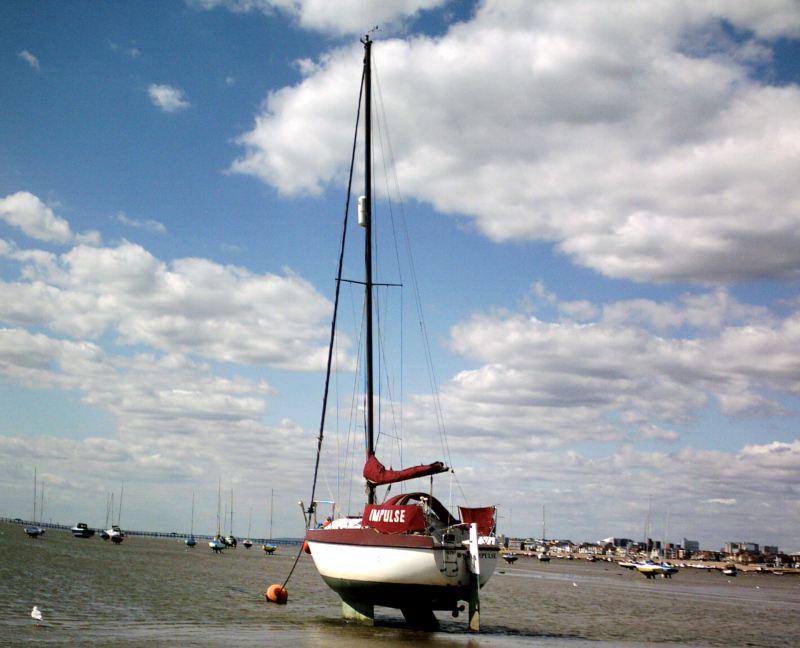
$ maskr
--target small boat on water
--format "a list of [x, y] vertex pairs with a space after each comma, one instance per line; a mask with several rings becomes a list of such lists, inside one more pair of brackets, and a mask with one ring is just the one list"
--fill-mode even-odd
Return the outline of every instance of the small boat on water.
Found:
[[733, 577], [737, 576], [738, 572], [736, 565], [731, 563], [732, 564], [726, 564], [722, 570], [722, 574]]
[[518, 560], [518, 556], [517, 556], [512, 553], [505, 553], [501, 555], [503, 559], [507, 564], [512, 564], [516, 562]]
[[276, 546], [268, 543], [262, 545], [262, 549], [267, 555], [271, 555], [274, 554], [277, 548]]
[[79, 522], [70, 529], [72, 534], [76, 538], [92, 538], [95, 534], [95, 530], [88, 527], [87, 523], [83, 522]]

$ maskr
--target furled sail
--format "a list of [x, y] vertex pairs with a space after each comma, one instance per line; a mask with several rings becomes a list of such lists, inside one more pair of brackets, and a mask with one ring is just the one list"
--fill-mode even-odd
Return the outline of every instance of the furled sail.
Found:
[[449, 470], [442, 462], [436, 462], [429, 464], [423, 464], [400, 470], [387, 469], [377, 458], [375, 454], [371, 454], [368, 459], [364, 467], [363, 475], [366, 480], [375, 485], [383, 485], [395, 483], [419, 477], [437, 474]]

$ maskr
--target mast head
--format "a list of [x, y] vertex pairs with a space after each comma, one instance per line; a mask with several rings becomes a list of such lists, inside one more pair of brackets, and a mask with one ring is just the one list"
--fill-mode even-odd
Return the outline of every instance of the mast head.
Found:
[[371, 34], [378, 31], [380, 26], [376, 25], [372, 28], [372, 29], [368, 30], [364, 36], [360, 41], [361, 42], [366, 46], [367, 45], [371, 42], [370, 35]]

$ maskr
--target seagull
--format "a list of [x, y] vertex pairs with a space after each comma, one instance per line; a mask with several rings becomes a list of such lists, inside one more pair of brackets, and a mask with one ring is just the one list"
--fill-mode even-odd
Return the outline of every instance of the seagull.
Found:
[[575, 582], [573, 582], [572, 585], [573, 587], [577, 587], [577, 583]]
[[31, 617], [39, 621], [43, 620], [43, 616], [41, 610], [37, 607], [39, 606], [34, 605], [32, 610], [31, 613]]

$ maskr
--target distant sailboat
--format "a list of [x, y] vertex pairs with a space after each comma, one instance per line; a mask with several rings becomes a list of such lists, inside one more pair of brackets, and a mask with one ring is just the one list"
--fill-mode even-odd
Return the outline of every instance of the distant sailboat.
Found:
[[542, 507], [542, 528], [543, 526], [542, 535], [542, 550], [537, 555], [538, 560], [541, 562], [550, 562], [550, 557], [548, 553], [546, 534], [546, 508], [544, 504]]
[[248, 531], [247, 538], [244, 540], [243, 544], [246, 549], [250, 549], [253, 544], [251, 537], [251, 533], [252, 511], [252, 505], [249, 512], [248, 525]]
[[274, 489], [271, 489], [270, 511], [269, 516], [270, 523], [269, 524], [269, 537], [267, 542], [262, 545], [262, 549], [267, 555], [271, 555], [275, 552], [277, 548], [272, 542], [272, 537], [273, 529], [272, 524], [273, 518], [272, 514], [273, 510], [274, 496]]
[[233, 498], [233, 490], [231, 487], [230, 498], [230, 520], [229, 535], [225, 537], [224, 541], [227, 546], [236, 549], [238, 542], [233, 532], [233, 519], [234, 515]]
[[[37, 517], [37, 470], [35, 467], [34, 472], [33, 510], [33, 524], [24, 528], [26, 534], [32, 538], [37, 538], [41, 536], [45, 533], [45, 529], [40, 525], [38, 525], [36, 521]], [[42, 501], [39, 513], [43, 516], [43, 498], [44, 486], [42, 483], [41, 492]]]
[[211, 549], [216, 553], [220, 553], [225, 549], [226, 545], [221, 533], [221, 521], [220, 517], [221, 505], [221, 478], [218, 485], [218, 496], [217, 519], [217, 528], [215, 537], [207, 543]]
[[[658, 556], [658, 562], [652, 561], [652, 554], [646, 554], [646, 558], [640, 561], [635, 564], [635, 569], [648, 579], [653, 579], [659, 576], [663, 578], [671, 578], [671, 576], [679, 571], [679, 569], [666, 561], [666, 531], [669, 517], [667, 513], [667, 519], [665, 526], [662, 554]], [[649, 498], [647, 518], [645, 524], [644, 543], [645, 551], [647, 551], [651, 511], [652, 498]]]
[[100, 537], [104, 540], [109, 540], [110, 536], [107, 530], [109, 528], [110, 518], [113, 523], [113, 492], [107, 494], [107, 501], [105, 521], [103, 528], [100, 533]]
[[192, 548], [196, 546], [197, 542], [194, 536], [193, 531], [194, 512], [195, 504], [195, 496], [193, 491], [192, 498], [191, 521], [190, 530], [190, 534], [184, 541], [187, 547]]
[[123, 542], [125, 535], [120, 526], [121, 522], [121, 515], [124, 490], [124, 481], [121, 486], [121, 491], [119, 501], [119, 507], [117, 513], [117, 524], [113, 523], [114, 514], [113, 505], [113, 494], [112, 492], [111, 507], [111, 512], [112, 526], [106, 529], [105, 532], [110, 540], [115, 544], [119, 544]]

